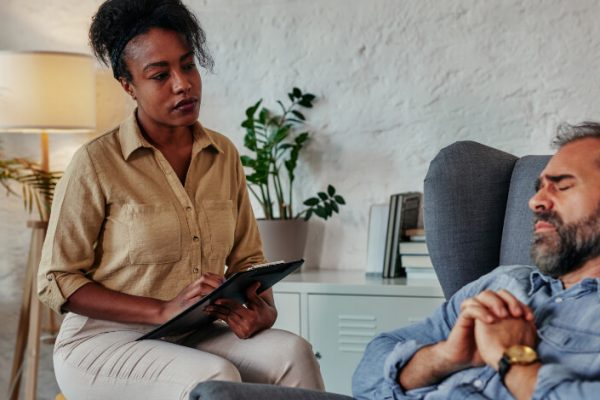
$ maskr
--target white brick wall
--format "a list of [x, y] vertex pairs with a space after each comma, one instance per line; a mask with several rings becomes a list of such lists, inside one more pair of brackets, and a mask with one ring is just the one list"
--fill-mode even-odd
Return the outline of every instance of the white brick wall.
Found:
[[[384, 202], [393, 191], [421, 190], [428, 163], [440, 148], [460, 139], [473, 139], [519, 155], [550, 152], [548, 145], [557, 122], [600, 118], [598, 66], [600, 59], [600, 8], [595, 0], [509, 0], [503, 1], [449, 0], [188, 0], [204, 25], [216, 63], [215, 74], [204, 74], [203, 123], [228, 135], [241, 149], [243, 132], [239, 127], [245, 108], [262, 96], [270, 106], [294, 84], [321, 97], [309, 119], [316, 133], [305, 157], [300, 175], [297, 201], [332, 182], [349, 202], [340, 215], [325, 224], [316, 223], [314, 228], [323, 235], [313, 239], [313, 263], [327, 268], [362, 269], [366, 256], [366, 227], [369, 204]], [[89, 19], [101, 1], [4, 0], [0, 2], [0, 48], [86, 51]], [[20, 199], [0, 197], [0, 301], [5, 304], [18, 302], [20, 280], [14, 278], [23, 266], [28, 240]], [[106, 71], [99, 76], [98, 107], [99, 131], [117, 123], [128, 106]], [[72, 153], [87, 137], [51, 137], [52, 165], [62, 169]], [[1, 136], [5, 153], [36, 158], [38, 145], [35, 136]]]

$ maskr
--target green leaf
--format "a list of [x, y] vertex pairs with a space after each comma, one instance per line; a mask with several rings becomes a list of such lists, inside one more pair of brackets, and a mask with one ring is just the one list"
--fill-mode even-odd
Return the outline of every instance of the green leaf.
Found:
[[314, 213], [318, 216], [326, 220], [328, 216], [326, 210], [322, 207], [317, 207], [314, 209]]
[[330, 207], [329, 203], [326, 203], [325, 205], [325, 209], [329, 218], [330, 217], [333, 215], [333, 210], [331, 206]]
[[339, 195], [335, 195], [334, 197], [335, 201], [339, 204], [344, 205], [346, 204], [344, 199], [343, 197]]
[[320, 201], [318, 198], [312, 197], [306, 200], [305, 200], [303, 204], [310, 207], [318, 205]]
[[304, 133], [300, 133], [295, 139], [295, 142], [299, 145], [300, 145], [307, 141], [309, 137], [309, 133], [307, 132], [302, 132]]
[[282, 110], [283, 113], [287, 112], [286, 111], [286, 109], [284, 105], [281, 100], [277, 100], [277, 102], [280, 106]]
[[305, 117], [301, 112], [294, 110], [292, 110], [292, 114], [293, 114], [297, 117], [302, 121], [305, 121], [306, 118]]
[[328, 185], [328, 186], [327, 190], [330, 197], [333, 197], [335, 195], [335, 191], [336, 191], [334, 187], [332, 185]]
[[337, 202], [332, 201], [328, 203], [333, 211], [337, 213], [339, 213], [339, 208], [337, 204], [335, 203]]
[[316, 98], [316, 96], [310, 93], [305, 93], [302, 97], [303, 102], [304, 101], [311, 102]]
[[241, 162], [244, 167], [248, 167], [253, 168], [255, 164], [255, 160], [248, 156], [244, 155], [240, 157]]
[[290, 125], [285, 125], [276, 131], [275, 131], [273, 135], [272, 140], [274, 143], [278, 143], [285, 139], [290, 131], [291, 127]]
[[261, 102], [262, 104], [262, 99], [261, 99], [253, 106], [248, 108], [246, 111], [246, 116], [251, 119], [252, 119], [256, 111], [260, 106]]
[[260, 111], [259, 115], [258, 120], [261, 124], [265, 125], [267, 124], [267, 120], [269, 117], [269, 111], [265, 108], [264, 108]]
[[313, 210], [312, 209], [308, 209], [308, 210], [305, 215], [304, 219], [305, 221], [309, 220], [313, 213]]
[[328, 198], [327, 194], [324, 192], [318, 192], [318, 196], [323, 200], [327, 200]]
[[294, 97], [298, 98], [302, 97], [302, 93], [300, 89], [296, 87], [294, 87], [292, 93]]
[[311, 108], [313, 107], [312, 102], [303, 99], [299, 101], [298, 104], [306, 108]]

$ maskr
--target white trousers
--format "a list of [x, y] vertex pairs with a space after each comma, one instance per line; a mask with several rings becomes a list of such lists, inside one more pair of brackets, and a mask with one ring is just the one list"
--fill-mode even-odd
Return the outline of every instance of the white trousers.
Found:
[[190, 391], [200, 382], [211, 380], [263, 383], [320, 390], [324, 390], [321, 374], [310, 344], [300, 337], [286, 331], [271, 329], [263, 331], [249, 339], [240, 339], [223, 324], [207, 331], [168, 340], [135, 340], [151, 329], [148, 325], [126, 324], [93, 319], [70, 313], [63, 320], [54, 351], [54, 366], [57, 381], [62, 392], [68, 400], [118, 399], [142, 400], [188, 399]]

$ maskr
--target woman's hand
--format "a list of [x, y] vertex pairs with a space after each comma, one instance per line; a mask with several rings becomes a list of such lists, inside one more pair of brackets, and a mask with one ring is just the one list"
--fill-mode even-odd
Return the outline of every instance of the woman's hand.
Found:
[[230, 299], [220, 299], [205, 308], [206, 312], [226, 322], [230, 328], [239, 338], [246, 339], [258, 332], [271, 327], [274, 323], [277, 317], [277, 311], [274, 304], [271, 289], [267, 290], [259, 295], [257, 291], [260, 286], [259, 281], [248, 288], [246, 293], [247, 297], [247, 301], [245, 305]]
[[176, 297], [169, 301], [163, 303], [160, 314], [161, 322], [166, 322], [174, 316], [186, 309], [211, 292], [223, 283], [224, 279], [222, 276], [211, 273], [207, 273], [202, 275], [199, 279], [193, 282], [182, 290]]

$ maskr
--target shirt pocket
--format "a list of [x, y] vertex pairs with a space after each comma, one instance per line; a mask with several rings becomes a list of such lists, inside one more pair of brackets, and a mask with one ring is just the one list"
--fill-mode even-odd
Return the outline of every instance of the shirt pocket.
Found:
[[172, 205], [165, 204], [160, 205], [128, 204], [129, 222], [129, 260], [131, 264], [158, 264], [173, 263], [179, 261], [182, 255], [181, 246], [181, 225], [176, 211]]
[[202, 207], [206, 216], [209, 230], [210, 242], [212, 250], [217, 255], [225, 256], [230, 252], [233, 246], [235, 231], [235, 222], [233, 212], [233, 202], [230, 200], [206, 200], [202, 202]]
[[538, 330], [539, 337], [553, 347], [562, 352], [571, 353], [592, 353], [596, 354], [600, 352], [600, 335], [587, 332], [578, 331], [571, 328], [564, 328], [552, 325], [548, 325]]

